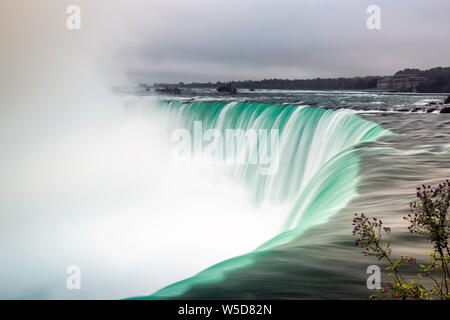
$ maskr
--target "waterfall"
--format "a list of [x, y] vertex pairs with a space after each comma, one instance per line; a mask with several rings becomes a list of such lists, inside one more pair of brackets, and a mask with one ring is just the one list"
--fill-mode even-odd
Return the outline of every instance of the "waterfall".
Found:
[[359, 158], [354, 148], [364, 142], [369, 142], [393, 134], [374, 123], [363, 119], [349, 110], [330, 110], [300, 106], [255, 103], [249, 102], [199, 102], [185, 103], [178, 101], [160, 102], [158, 107], [167, 114], [167, 127], [170, 132], [178, 128], [184, 128], [194, 134], [196, 122], [201, 121], [204, 129], [216, 129], [223, 132], [229, 129], [251, 130], [279, 130], [279, 161], [277, 173], [270, 175], [262, 175], [259, 171], [261, 164], [233, 164], [228, 170], [234, 181], [245, 186], [249, 191], [256, 206], [267, 204], [280, 207], [279, 215], [271, 217], [276, 225], [282, 225], [278, 235], [262, 244], [250, 253], [224, 261], [205, 270], [190, 278], [164, 288], [154, 294], [142, 299], [158, 299], [176, 296], [185, 292], [193, 285], [222, 280], [226, 272], [251, 264], [254, 258], [269, 249], [289, 242], [301, 235], [304, 231], [316, 225], [324, 223], [348, 204], [357, 194], [357, 187], [360, 177]]

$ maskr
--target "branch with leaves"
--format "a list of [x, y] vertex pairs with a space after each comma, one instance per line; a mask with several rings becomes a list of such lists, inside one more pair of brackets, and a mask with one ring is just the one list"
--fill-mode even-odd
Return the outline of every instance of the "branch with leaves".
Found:
[[[408, 256], [402, 256], [398, 259], [392, 259], [391, 238], [391, 228], [383, 225], [382, 221], [377, 218], [370, 218], [364, 215], [355, 214], [353, 221], [353, 235], [358, 237], [355, 242], [355, 246], [362, 247], [364, 256], [375, 256], [378, 260], [387, 262], [388, 277], [392, 282], [380, 290], [378, 294], [372, 295], [370, 299], [397, 299], [401, 300], [410, 299], [420, 300], [441, 299], [450, 299], [449, 289], [450, 281], [449, 265], [450, 261], [449, 239], [450, 233], [449, 209], [450, 205], [450, 184], [448, 180], [434, 188], [425, 185], [417, 188], [416, 201], [410, 203], [410, 213], [404, 218], [409, 224], [408, 229], [411, 233], [423, 236], [433, 245], [433, 250], [430, 254], [430, 264], [417, 264], [416, 258]], [[429, 289], [413, 279], [407, 280], [403, 270], [407, 266], [413, 266], [418, 267], [418, 278], [429, 278], [434, 285]]]

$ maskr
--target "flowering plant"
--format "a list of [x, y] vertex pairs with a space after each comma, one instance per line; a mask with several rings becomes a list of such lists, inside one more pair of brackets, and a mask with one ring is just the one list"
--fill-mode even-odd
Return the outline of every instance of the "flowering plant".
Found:
[[[450, 256], [449, 244], [450, 228], [449, 210], [450, 204], [450, 184], [448, 180], [434, 188], [423, 186], [417, 188], [416, 201], [410, 203], [410, 213], [404, 218], [409, 224], [408, 228], [409, 232], [425, 237], [433, 246], [433, 250], [430, 254], [430, 264], [418, 264], [414, 257], [404, 256], [394, 260], [391, 256], [392, 252], [391, 245], [391, 229], [383, 224], [378, 218], [370, 218], [364, 215], [355, 214], [353, 221], [353, 235], [358, 237], [355, 242], [355, 246], [362, 247], [364, 256], [374, 256], [387, 262], [389, 266], [385, 269], [389, 271], [388, 278], [393, 280], [384, 288], [380, 289], [378, 294], [372, 295], [370, 299], [398, 299], [403, 300], [407, 299], [426, 300], [435, 298], [442, 299], [450, 299], [449, 289], [450, 281], [450, 274], [449, 270]], [[404, 275], [404, 268], [409, 265], [419, 267], [418, 277], [431, 279], [433, 287], [427, 288], [415, 280], [407, 280]]]

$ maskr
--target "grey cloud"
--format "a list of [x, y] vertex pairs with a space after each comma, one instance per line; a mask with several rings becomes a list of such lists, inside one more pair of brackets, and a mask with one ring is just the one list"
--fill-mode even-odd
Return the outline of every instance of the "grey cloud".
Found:
[[337, 1], [326, 0], [312, 1], [286, 1], [212, 1], [174, 2], [158, 3], [157, 9], [146, 13], [147, 19], [154, 20], [141, 35], [143, 41], [122, 57], [127, 60], [131, 55], [139, 62], [127, 70], [130, 76], [140, 80], [157, 81], [211, 81], [231, 79], [255, 79], [269, 77], [286, 77], [345, 76], [375, 74], [389, 74], [403, 67], [417, 67], [424, 68], [448, 64], [450, 46], [445, 41], [450, 35], [450, 24], [446, 15], [450, 8], [450, 3], [444, 0], [424, 1], [375, 1], [382, 9], [382, 31], [371, 31], [366, 28], [366, 8], [374, 2], [357, 0]]

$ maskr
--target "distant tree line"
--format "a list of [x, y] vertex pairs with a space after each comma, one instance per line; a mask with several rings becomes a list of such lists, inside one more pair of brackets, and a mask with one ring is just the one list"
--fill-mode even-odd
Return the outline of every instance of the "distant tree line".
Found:
[[[365, 76], [367, 77], [338, 78], [293, 79], [295, 80], [283, 79], [274, 79], [235, 81], [225, 82], [214, 82], [200, 83], [196, 82], [187, 84], [180, 82], [178, 84], [156, 83], [152, 87], [159, 88], [171, 88], [175, 87], [184, 88], [218, 88], [230, 84], [234, 87], [240, 89], [275, 89], [298, 90], [373, 90], [377, 88], [377, 81], [385, 77], [377, 76]], [[425, 78], [425, 82], [418, 87], [418, 92], [428, 93], [431, 92], [450, 92], [450, 67], [445, 68], [439, 67], [428, 70], [407, 69], [397, 72], [394, 76], [405, 74], [409, 74]]]
[[185, 84], [181, 82], [177, 84], [170, 84], [158, 83], [154, 84], [154, 87], [173, 87], [175, 86], [183, 88], [218, 88], [230, 84], [235, 88], [246, 89], [275, 89], [298, 90], [359, 90], [376, 89], [377, 85], [377, 80], [382, 77], [356, 77], [354, 78], [330, 78], [324, 79], [320, 78], [312, 79], [297, 79], [293, 80], [285, 79], [266, 79], [257, 81], [251, 80], [239, 81], [221, 82], [195, 83]]
[[417, 88], [418, 92], [425, 93], [434, 93], [441, 92], [450, 93], [450, 67], [442, 68], [444, 67], [438, 67], [423, 71], [418, 69], [406, 69], [398, 72], [394, 75], [409, 74], [414, 74], [417, 76], [425, 78], [425, 82]]

